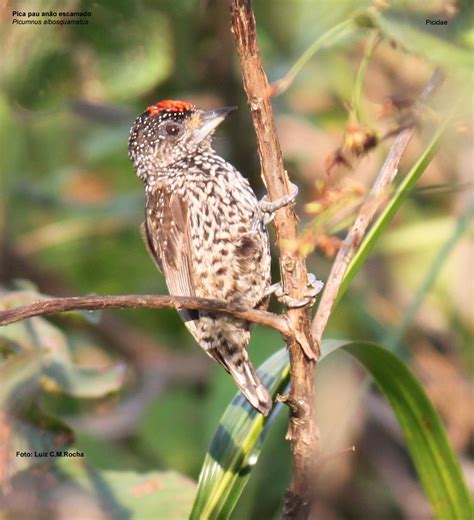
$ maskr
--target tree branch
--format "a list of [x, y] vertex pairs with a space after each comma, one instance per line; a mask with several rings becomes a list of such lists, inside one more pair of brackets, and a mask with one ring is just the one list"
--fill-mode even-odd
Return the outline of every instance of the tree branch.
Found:
[[[376, 179], [367, 198], [360, 209], [359, 213], [352, 227], [348, 233], [335, 259], [321, 298], [312, 326], [312, 331], [315, 342], [319, 345], [333, 308], [348, 265], [361, 243], [372, 221], [385, 201], [385, 195], [398, 172], [399, 163], [413, 135], [416, 125], [415, 124], [404, 129], [398, 134]], [[415, 106], [413, 117], [416, 122], [424, 103], [440, 85], [444, 78], [443, 74], [440, 70], [436, 69], [427, 85], [421, 94]]]
[[[286, 498], [284, 514], [286, 518], [308, 518], [311, 508], [311, 489], [319, 446], [318, 432], [315, 420], [313, 378], [317, 360], [320, 353], [319, 345], [347, 266], [370, 224], [382, 203], [382, 196], [395, 177], [400, 160], [413, 134], [414, 127], [404, 130], [399, 134], [375, 183], [369, 196], [337, 257], [312, 327], [312, 335], [310, 329], [310, 312], [308, 308], [290, 309], [288, 313], [296, 338], [288, 343], [291, 367], [291, 393], [285, 400], [290, 406], [290, 424], [287, 437], [290, 441], [293, 454], [293, 479]], [[289, 179], [285, 170], [270, 103], [268, 83], [262, 64], [256, 36], [256, 24], [250, 0], [230, 0], [233, 33], [235, 37], [246, 91], [256, 133], [263, 179], [269, 193], [270, 200], [278, 199], [289, 193]], [[301, 298], [307, 282], [307, 272], [304, 258], [284, 247], [286, 243], [294, 243], [298, 235], [296, 216], [292, 208], [286, 207], [276, 213], [274, 222], [278, 244], [280, 248], [280, 271], [283, 288], [292, 297]], [[436, 72], [425, 90], [416, 108], [418, 113], [422, 103], [442, 79], [441, 72]]]
[[113, 295], [111, 296], [96, 296], [53, 298], [42, 299], [31, 304], [11, 309], [0, 311], [0, 326], [4, 326], [30, 317], [76, 310], [89, 310], [137, 308], [152, 308], [157, 309], [166, 308], [204, 310], [227, 314], [248, 321], [270, 327], [281, 333], [284, 338], [292, 338], [292, 331], [285, 316], [265, 311], [245, 308], [209, 299], [178, 296], [152, 295]]
[[[290, 441], [293, 454], [293, 478], [287, 497], [285, 508], [285, 517], [297, 518], [307, 506], [307, 499], [312, 481], [310, 464], [319, 450], [319, 435], [315, 420], [313, 373], [319, 353], [311, 335], [311, 315], [309, 307], [288, 310], [288, 316], [294, 332], [294, 339], [288, 342], [291, 367], [291, 390], [287, 401], [290, 406], [290, 422], [287, 437]], [[232, 28], [235, 38], [242, 71], [244, 87], [247, 95], [256, 134], [263, 180], [267, 188], [270, 200], [279, 199], [290, 193], [290, 182], [284, 166], [269, 96], [270, 91], [267, 78], [262, 65], [256, 34], [256, 24], [250, 0], [230, 0]], [[280, 273], [283, 290], [290, 296], [297, 299], [302, 299], [307, 285], [307, 271], [304, 258], [297, 252], [289, 250], [285, 245], [295, 243], [298, 236], [297, 218], [292, 207], [286, 207], [277, 211], [274, 219], [277, 241], [280, 251]]]

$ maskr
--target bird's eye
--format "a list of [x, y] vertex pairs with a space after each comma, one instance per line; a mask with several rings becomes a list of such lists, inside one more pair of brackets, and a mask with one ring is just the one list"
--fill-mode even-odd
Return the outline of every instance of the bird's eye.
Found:
[[164, 129], [167, 136], [174, 137], [178, 136], [180, 133], [182, 129], [182, 125], [178, 123], [172, 122], [170, 122], [166, 124]]

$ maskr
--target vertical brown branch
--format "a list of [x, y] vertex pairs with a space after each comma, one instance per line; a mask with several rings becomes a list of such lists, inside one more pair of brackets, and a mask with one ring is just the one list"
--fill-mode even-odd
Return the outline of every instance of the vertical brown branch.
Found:
[[[290, 423], [287, 437], [290, 441], [293, 454], [293, 479], [288, 493], [285, 515], [289, 518], [304, 518], [311, 484], [310, 466], [318, 451], [318, 432], [314, 415], [313, 375], [319, 352], [315, 348], [310, 329], [310, 308], [289, 309], [288, 316], [295, 332], [295, 339], [288, 344], [291, 367], [291, 390], [287, 401], [291, 409]], [[275, 200], [290, 194], [290, 183], [284, 166], [269, 96], [269, 87], [267, 77], [263, 68], [256, 36], [256, 24], [250, 0], [231, 0], [232, 31], [235, 37], [242, 71], [244, 86], [247, 95], [257, 139], [263, 179], [268, 191], [270, 200]], [[304, 259], [297, 253], [288, 249], [285, 244], [295, 242], [298, 236], [297, 220], [293, 207], [286, 207], [277, 211], [274, 219], [277, 241], [280, 251], [280, 269], [281, 281], [284, 291], [292, 297], [301, 299], [307, 284], [307, 272]]]

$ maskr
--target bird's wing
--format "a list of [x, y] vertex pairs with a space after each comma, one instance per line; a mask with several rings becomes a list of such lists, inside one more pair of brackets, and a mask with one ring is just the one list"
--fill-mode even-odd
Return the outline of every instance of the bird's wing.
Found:
[[[144, 228], [147, 247], [158, 267], [165, 277], [170, 294], [178, 296], [195, 296], [195, 290], [193, 282], [192, 260], [192, 251], [190, 237], [189, 215], [187, 202], [181, 195], [162, 190], [158, 190], [147, 196], [147, 217]], [[196, 319], [198, 315], [197, 311], [184, 310], [179, 312], [185, 322]]]
[[146, 222], [143, 222], [140, 227], [141, 235], [146, 247], [148, 253], [153, 260], [154, 260], [157, 267], [162, 274], [163, 272], [163, 268], [161, 260], [158, 255], [154, 246], [147, 227]]

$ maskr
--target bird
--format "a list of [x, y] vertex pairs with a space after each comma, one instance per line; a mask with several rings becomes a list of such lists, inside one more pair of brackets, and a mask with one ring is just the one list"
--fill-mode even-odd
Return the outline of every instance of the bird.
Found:
[[[212, 145], [212, 137], [217, 127], [235, 107], [204, 110], [187, 101], [173, 100], [162, 100], [148, 107], [134, 122], [130, 132], [128, 151], [136, 174], [145, 185], [145, 219], [142, 229], [146, 246], [157, 267], [164, 276], [170, 295], [206, 298], [257, 309], [267, 309], [269, 300], [266, 290], [271, 284], [271, 260], [268, 233], [259, 202], [248, 181], [239, 171], [216, 152]], [[203, 310], [182, 310], [178, 311], [185, 325], [201, 348], [230, 374], [241, 392], [254, 409], [267, 417], [272, 407], [272, 399], [252, 364], [247, 351], [250, 338], [250, 323], [236, 317]]]

